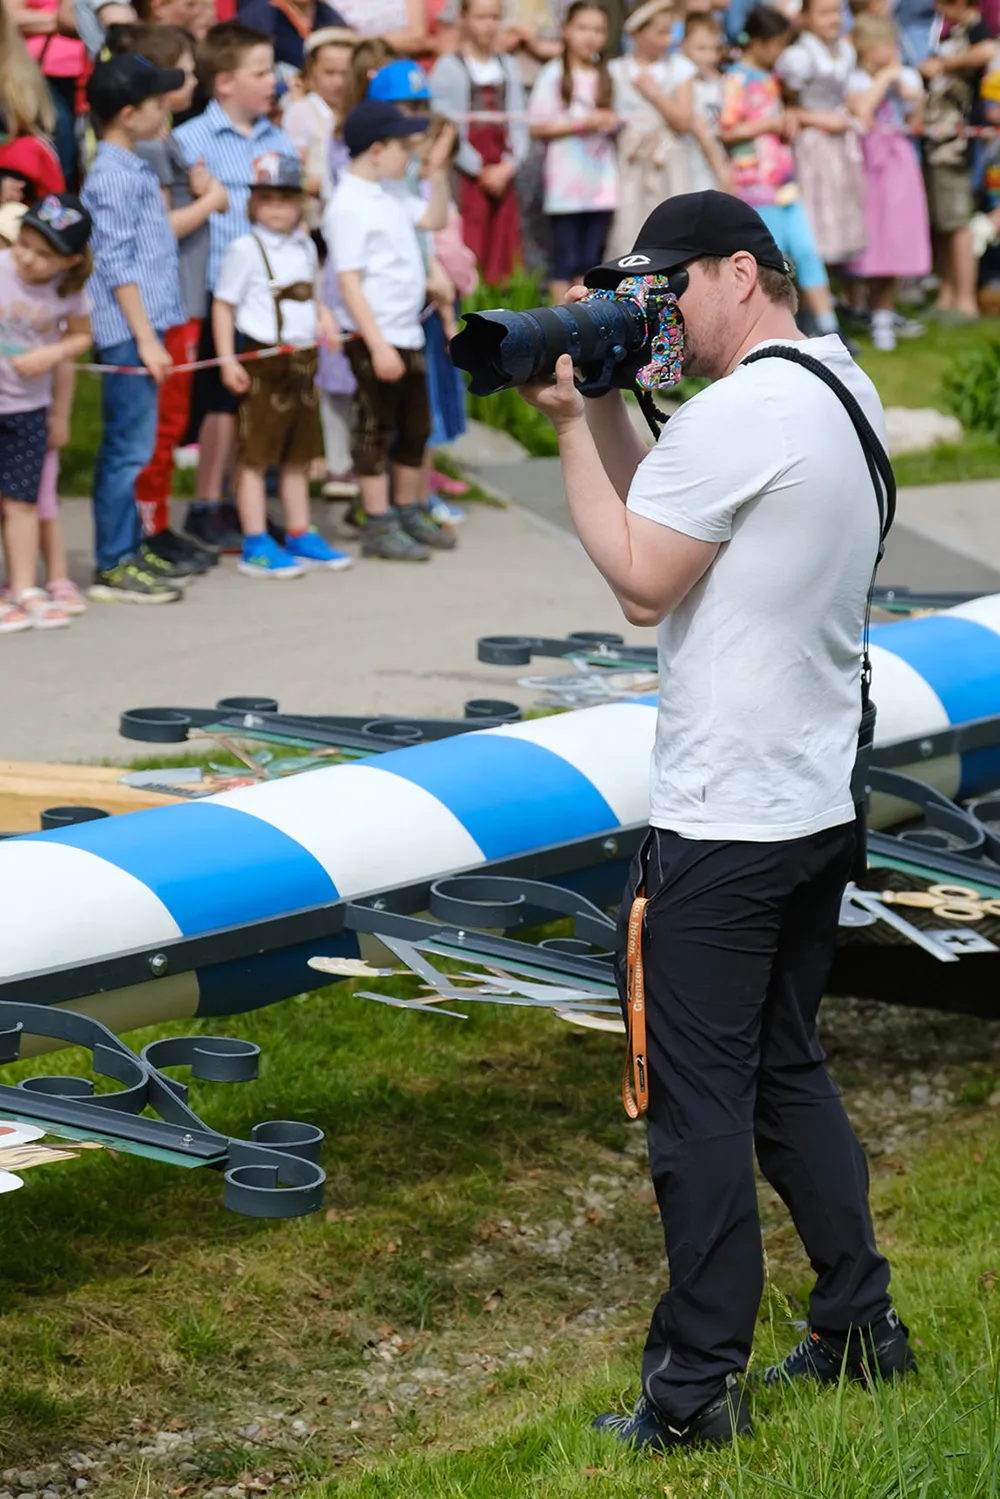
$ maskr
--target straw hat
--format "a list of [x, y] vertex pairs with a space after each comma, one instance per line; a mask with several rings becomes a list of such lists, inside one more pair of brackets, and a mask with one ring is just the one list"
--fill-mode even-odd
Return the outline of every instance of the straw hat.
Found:
[[626, 33], [633, 34], [641, 30], [646, 26], [658, 15], [664, 12], [671, 12], [675, 9], [673, 0], [645, 0], [631, 14], [625, 21], [623, 28]]

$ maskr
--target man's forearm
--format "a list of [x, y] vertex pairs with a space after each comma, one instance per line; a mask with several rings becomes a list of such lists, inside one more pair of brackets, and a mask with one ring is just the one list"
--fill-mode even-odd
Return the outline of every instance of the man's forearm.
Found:
[[[589, 557], [608, 582], [629, 618], [631, 606], [637, 602], [630, 593], [633, 585], [631, 548], [624, 497], [607, 472], [601, 447], [591, 428], [589, 409], [587, 424], [579, 422], [559, 433], [559, 447], [566, 499], [574, 527]], [[601, 406], [605, 402], [597, 401], [587, 405]], [[632, 428], [632, 435], [638, 443], [638, 436]], [[608, 421], [609, 436], [613, 423]], [[624, 420], [631, 427], [624, 410]]]
[[616, 390], [601, 398], [591, 399], [586, 402], [586, 419], [606, 475], [621, 501], [625, 501], [635, 472], [648, 450], [632, 422], [621, 392]]

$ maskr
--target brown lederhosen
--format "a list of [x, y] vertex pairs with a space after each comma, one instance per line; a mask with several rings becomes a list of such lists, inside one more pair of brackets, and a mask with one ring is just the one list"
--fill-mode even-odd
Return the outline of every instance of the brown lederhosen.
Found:
[[[297, 350], [248, 363], [251, 386], [240, 402], [238, 414], [239, 460], [249, 468], [260, 469], [275, 464], [305, 467], [324, 454], [316, 382], [318, 355], [316, 348]], [[283, 342], [282, 300], [311, 301], [316, 293], [309, 282], [297, 282], [285, 287], [277, 285], [263, 242], [253, 234], [263, 258], [275, 307], [278, 344]], [[244, 335], [245, 349], [256, 350], [267, 346]]]

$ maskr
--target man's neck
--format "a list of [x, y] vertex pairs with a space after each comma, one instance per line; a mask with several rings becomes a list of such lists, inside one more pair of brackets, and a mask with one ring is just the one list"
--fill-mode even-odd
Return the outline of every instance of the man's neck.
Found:
[[723, 373], [724, 376], [731, 374], [751, 349], [762, 343], [770, 341], [797, 342], [804, 338], [789, 310], [769, 304], [754, 320], [734, 351]]
[[105, 143], [134, 154], [135, 145], [132, 135], [123, 127], [112, 123], [105, 128], [102, 139]]
[[217, 100], [216, 101], [237, 132], [246, 136], [251, 136], [257, 117], [252, 116], [246, 111], [241, 109], [230, 101]]

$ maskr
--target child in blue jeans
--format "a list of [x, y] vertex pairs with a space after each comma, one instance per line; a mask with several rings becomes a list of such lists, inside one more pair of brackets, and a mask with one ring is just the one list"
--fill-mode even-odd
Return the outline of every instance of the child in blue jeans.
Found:
[[165, 124], [167, 94], [183, 86], [182, 71], [156, 68], [142, 56], [125, 54], [97, 64], [86, 89], [91, 111], [104, 129], [82, 196], [93, 220], [94, 271], [90, 283], [94, 345], [100, 362], [107, 366], [146, 367], [148, 377], [111, 372], [102, 377], [102, 437], [96, 463], [93, 494], [96, 570], [89, 596], [97, 600], [149, 604], [172, 603], [182, 597], [172, 565], [145, 548], [135, 493], [136, 479], [153, 454], [157, 425], [157, 386], [167, 375], [172, 363], [162, 341], [165, 331], [185, 320], [179, 289], [177, 248], [156, 174], [135, 152], [135, 142], [157, 138]]

